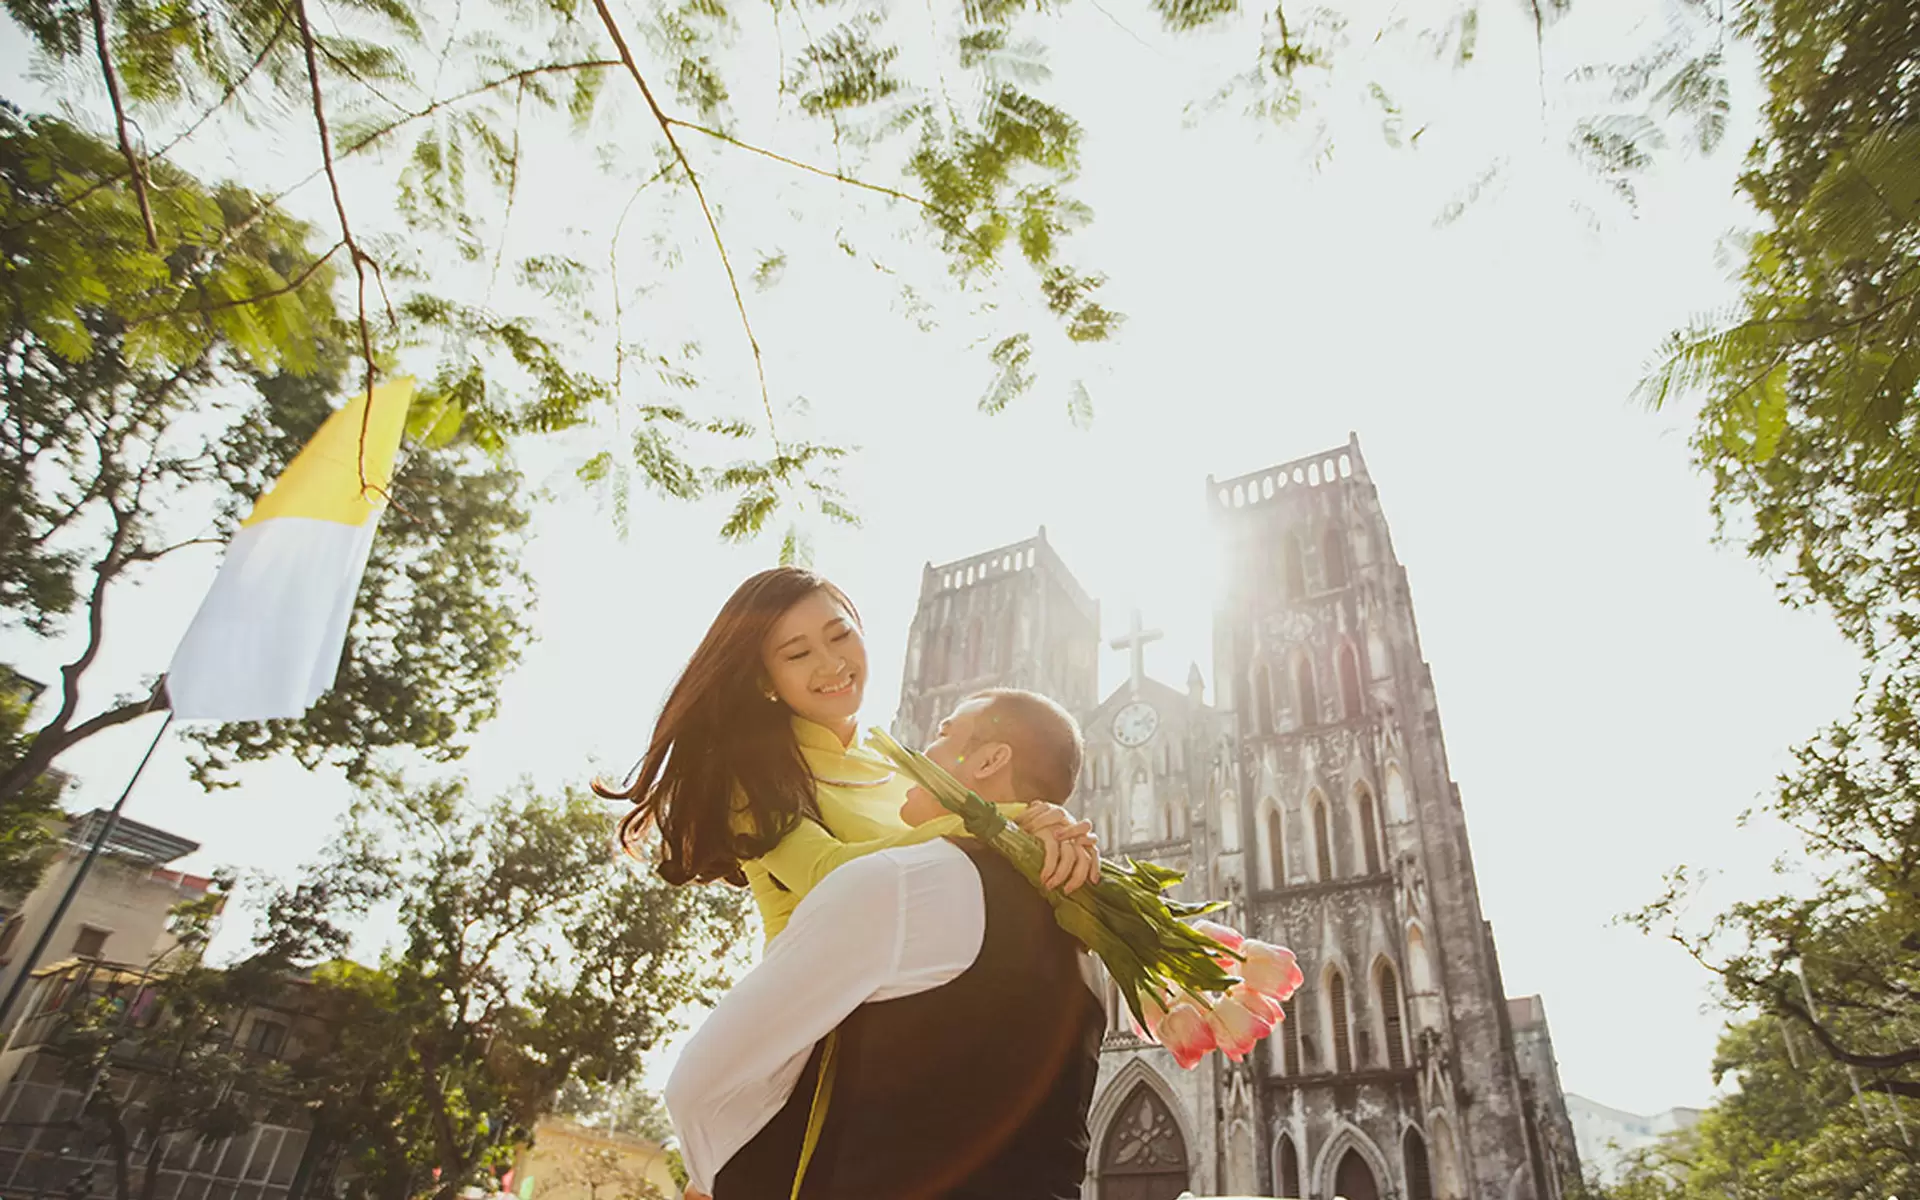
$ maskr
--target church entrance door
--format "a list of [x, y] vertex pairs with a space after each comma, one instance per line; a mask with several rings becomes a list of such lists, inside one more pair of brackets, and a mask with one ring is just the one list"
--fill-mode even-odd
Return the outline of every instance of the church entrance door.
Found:
[[1143, 1082], [1128, 1095], [1105, 1138], [1100, 1154], [1098, 1175], [1100, 1200], [1174, 1200], [1189, 1188], [1186, 1149], [1178, 1125], [1158, 1095]]
[[1378, 1185], [1373, 1173], [1357, 1150], [1349, 1149], [1342, 1158], [1336, 1171], [1334, 1194], [1342, 1200], [1380, 1200]]

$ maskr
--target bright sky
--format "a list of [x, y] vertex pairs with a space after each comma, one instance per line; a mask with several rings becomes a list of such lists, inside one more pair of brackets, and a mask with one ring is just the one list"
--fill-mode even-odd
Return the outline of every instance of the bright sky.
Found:
[[[780, 285], [748, 296], [777, 398], [809, 397], [806, 410], [783, 409], [783, 433], [861, 444], [845, 475], [866, 527], [818, 534], [816, 564], [848, 589], [866, 613], [876, 666], [867, 719], [889, 720], [922, 567], [1046, 531], [1118, 633], [1134, 606], [1169, 636], [1149, 651], [1149, 671], [1179, 687], [1193, 661], [1211, 678], [1210, 577], [1202, 483], [1340, 444], [1357, 431], [1409, 577], [1509, 993], [1545, 995], [1566, 1089], [1640, 1113], [1706, 1101], [1718, 1017], [1706, 1010], [1705, 975], [1675, 949], [1609, 923], [1651, 897], [1676, 863], [1719, 867], [1722, 899], [1763, 888], [1778, 837], [1733, 823], [1785, 764], [1787, 747], [1845, 708], [1855, 663], [1821, 615], [1782, 609], [1757, 568], [1713, 542], [1705, 482], [1688, 466], [1689, 413], [1645, 413], [1628, 396], [1666, 331], [1733, 295], [1714, 254], [1721, 235], [1748, 218], [1731, 187], [1751, 126], [1748, 83], [1727, 150], [1709, 160], [1675, 151], [1645, 184], [1637, 218], [1568, 161], [1558, 101], [1543, 119], [1538, 87], [1659, 26], [1663, 0], [1582, 4], [1541, 66], [1519, 16], [1488, 11], [1478, 64], [1406, 96], [1410, 129], [1430, 125], [1416, 152], [1384, 148], [1366, 109], [1337, 96], [1327, 111], [1346, 124], [1334, 159], [1316, 173], [1304, 137], [1221, 110], [1187, 109], [1247, 60], [1245, 42], [1160, 37], [1144, 3], [1070, 7], [1055, 38], [1058, 93], [1088, 125], [1080, 195], [1098, 214], [1072, 253], [1112, 275], [1109, 302], [1129, 315], [1119, 341], [1079, 361], [1098, 410], [1090, 432], [1065, 420], [1065, 372], [995, 419], [972, 411], [988, 369], [964, 319], [925, 334], [904, 318], [891, 279], [832, 248], [834, 227], [879, 250], [906, 217], [736, 153], [695, 145], [744, 263], [779, 243], [795, 253]], [[626, 769], [671, 678], [723, 597], [778, 546], [719, 546], [720, 507], [637, 502], [626, 540], [568, 482], [588, 443], [579, 439], [528, 458], [530, 481], [553, 486], [527, 560], [540, 586], [539, 635], [466, 765], [483, 790], [524, 775], [555, 786]], [[128, 814], [203, 842], [193, 862], [290, 872], [326, 839], [349, 794], [337, 776], [277, 763], [246, 772], [243, 788], [203, 796], [169, 744], [132, 800]], [[689, 196], [663, 193], [634, 219], [681, 238], [677, 325], [649, 311], [629, 338], [699, 333], [716, 382], [699, 402], [756, 410], [743, 342]], [[218, 562], [212, 553], [175, 563], [114, 602], [95, 700], [162, 668]], [[604, 258], [610, 227], [631, 188], [554, 167], [534, 172], [514, 219]], [[101, 738], [62, 763], [81, 777], [76, 804], [108, 804], [151, 734], [142, 725]], [[190, 160], [200, 169], [283, 183], [306, 171], [273, 142], [239, 136]], [[934, 301], [948, 284], [923, 253], [887, 249], [888, 262]], [[0, 637], [0, 657], [51, 680], [60, 657], [13, 634]], [[1459, 222], [1437, 228], [1435, 216], [1498, 159], [1505, 167]], [[31, 100], [16, 35], [0, 51], [9, 96]], [[356, 208], [378, 216], [385, 184], [363, 175], [350, 188]], [[792, 123], [742, 121], [748, 135], [785, 146]], [[309, 188], [295, 203], [329, 229], [324, 191]], [[1125, 678], [1125, 656], [1108, 654], [1103, 686]], [[647, 278], [643, 244], [634, 246], [630, 278]]]

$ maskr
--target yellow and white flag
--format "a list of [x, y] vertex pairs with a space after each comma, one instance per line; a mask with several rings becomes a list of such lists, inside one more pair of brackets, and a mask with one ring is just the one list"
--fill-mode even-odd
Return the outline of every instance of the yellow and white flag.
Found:
[[370, 417], [365, 390], [332, 415], [257, 504], [235, 534], [212, 587], [178, 647], [165, 679], [172, 714], [181, 719], [252, 720], [300, 717], [332, 685], [404, 429], [414, 387], [412, 379], [399, 379], [373, 388]]

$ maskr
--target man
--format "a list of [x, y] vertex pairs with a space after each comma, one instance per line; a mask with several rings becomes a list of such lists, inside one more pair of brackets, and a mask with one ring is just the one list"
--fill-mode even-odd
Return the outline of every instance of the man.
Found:
[[[1054, 923], [1047, 899], [996, 852], [979, 844], [942, 841], [867, 856], [839, 868], [808, 895], [759, 965], [738, 983], [685, 1048], [665, 1091], [690, 1176], [688, 1200], [788, 1200], [817, 1091], [824, 1091], [825, 1115], [799, 1194], [807, 1199], [1077, 1200], [1089, 1142], [1086, 1123], [1104, 1020], [1088, 955]], [[926, 755], [989, 802], [1066, 801], [1079, 774], [1083, 745], [1074, 719], [1053, 702], [1030, 692], [997, 689], [968, 699], [942, 725]], [[826, 1089], [818, 1089], [823, 1037], [837, 1029]], [[904, 813], [911, 821], [937, 815], [937, 802], [917, 795]]]

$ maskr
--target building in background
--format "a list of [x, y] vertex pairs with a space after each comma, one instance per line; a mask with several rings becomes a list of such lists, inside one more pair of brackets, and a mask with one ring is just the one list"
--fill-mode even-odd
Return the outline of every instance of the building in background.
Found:
[[514, 1166], [514, 1192], [524, 1200], [677, 1200], [681, 1193], [668, 1165], [668, 1151], [657, 1142], [638, 1135], [594, 1128], [578, 1122], [549, 1116], [535, 1125], [531, 1146], [521, 1152]]
[[[130, 1036], [114, 1045], [105, 1074], [84, 1079], [60, 1045], [65, 1024], [103, 1001], [130, 1027], [145, 1028], [164, 1018], [160, 987], [150, 966], [73, 959], [36, 970], [21, 1007], [24, 1014], [0, 1053], [0, 1195], [12, 1200], [115, 1196], [116, 1158], [110, 1140], [97, 1133], [98, 1120], [79, 1123], [91, 1087], [112, 1087], [129, 1117], [146, 1105], [165, 1102], [169, 1063], [154, 1060], [145, 1039]], [[284, 1200], [299, 1180], [308, 1196], [331, 1196], [330, 1164], [309, 1160], [310, 1121], [305, 1107], [272, 1095], [248, 1096], [252, 1124], [236, 1136], [205, 1140], [187, 1131], [165, 1137], [156, 1157], [140, 1146], [131, 1154], [135, 1194], [143, 1195], [148, 1164], [157, 1171], [152, 1200]], [[268, 1003], [254, 1004], [225, 1018], [220, 1037], [249, 1060], [297, 1062], [323, 1052], [334, 1033], [320, 997], [303, 976], [289, 976]]]
[[[161, 957], [172, 947], [171, 914], [179, 904], [203, 898], [212, 887], [211, 879], [172, 869], [171, 864], [200, 848], [195, 842], [123, 817], [88, 874], [49, 945], [42, 965], [73, 959], [146, 964]], [[11, 985], [82, 863], [107, 813], [97, 810], [70, 818], [60, 844], [34, 890], [27, 897], [0, 897], [0, 995]], [[16, 1023], [26, 1006], [17, 1006], [8, 1026]]]
[[1227, 922], [1294, 949], [1308, 978], [1282, 1027], [1245, 1063], [1213, 1056], [1183, 1073], [1166, 1052], [1135, 1037], [1115, 996], [1093, 1111], [1088, 1200], [1172, 1200], [1184, 1191], [1364, 1200], [1556, 1200], [1580, 1171], [1541, 1001], [1507, 999], [1490, 929], [1481, 912], [1461, 798], [1450, 777], [1430, 671], [1422, 658], [1408, 583], [1356, 442], [1348, 445], [1205, 487], [1207, 502], [1230, 563], [1224, 592], [1215, 597], [1213, 702], [1196, 666], [1178, 687], [1148, 675], [1144, 651], [1158, 635], [1135, 620], [1114, 645], [1131, 651], [1130, 677], [1102, 698], [1097, 689], [1100, 612], [1041, 533], [1035, 538], [924, 571], [894, 734], [917, 745], [960, 698], [987, 686], [1033, 687], [1066, 704], [1081, 719], [1089, 747], [1074, 807], [1095, 821], [1105, 851], [1153, 860], [1189, 873], [1181, 897], [1227, 899]]
[[1582, 1161], [1596, 1170], [1604, 1182], [1616, 1181], [1628, 1155], [1634, 1151], [1654, 1144], [1667, 1135], [1693, 1127], [1703, 1116], [1702, 1110], [1680, 1106], [1652, 1116], [1643, 1116], [1604, 1106], [1576, 1094], [1567, 1094], [1566, 1105]]

